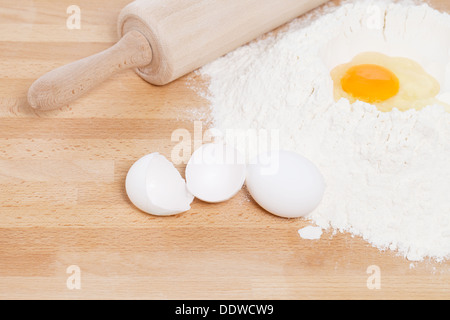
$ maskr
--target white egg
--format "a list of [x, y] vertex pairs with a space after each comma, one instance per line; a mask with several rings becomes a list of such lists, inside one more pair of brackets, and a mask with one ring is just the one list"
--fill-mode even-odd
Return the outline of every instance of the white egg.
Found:
[[158, 153], [153, 153], [138, 160], [130, 169], [126, 178], [126, 191], [130, 200], [136, 207], [145, 212], [153, 215], [164, 216], [168, 216], [177, 214], [188, 211], [194, 198], [187, 190], [185, 181], [181, 176], [177, 169], [163, 156]]
[[247, 174], [246, 185], [251, 195], [260, 206], [269, 212], [275, 215], [286, 218], [292, 218], [305, 217], [314, 211], [323, 199], [325, 188], [324, 178], [318, 169], [312, 162], [298, 154], [286, 151], [273, 151], [261, 155], [247, 166]]
[[220, 143], [215, 143], [204, 145], [194, 152], [186, 168], [186, 178], [188, 190], [197, 198], [203, 201], [211, 203], [217, 203], [229, 200], [240, 191], [244, 184], [246, 175], [246, 167], [245, 160], [239, 152], [230, 146]]

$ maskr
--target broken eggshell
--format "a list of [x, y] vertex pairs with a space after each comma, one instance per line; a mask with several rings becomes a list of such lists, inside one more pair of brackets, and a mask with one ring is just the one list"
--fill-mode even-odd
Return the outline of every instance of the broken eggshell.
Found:
[[234, 148], [228, 145], [221, 143], [212, 143], [204, 145], [194, 152], [186, 168], [186, 178], [188, 190], [197, 198], [205, 202], [212, 203], [219, 203], [229, 200], [241, 190], [244, 184], [246, 175], [246, 165], [245, 160], [241, 154]]
[[139, 209], [149, 214], [160, 216], [169, 216], [174, 215], [188, 211], [193, 200], [194, 196], [187, 190], [185, 181], [173, 164], [164, 157], [158, 153], [153, 153], [138, 160], [130, 169], [126, 178], [126, 192], [131, 202]]

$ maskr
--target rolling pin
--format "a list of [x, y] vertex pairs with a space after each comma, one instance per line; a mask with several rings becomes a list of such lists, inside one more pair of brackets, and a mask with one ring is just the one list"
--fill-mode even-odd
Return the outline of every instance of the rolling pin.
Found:
[[121, 40], [111, 48], [92, 56], [59, 68], [48, 73], [33, 83], [28, 92], [28, 101], [33, 108], [41, 110], [53, 110], [67, 105], [116, 73], [132, 67], [139, 76], [151, 84], [161, 86], [169, 83], [245, 44], [328, 1], [327, 0], [139, 0], [131, 3], [122, 10], [118, 19], [118, 33]]

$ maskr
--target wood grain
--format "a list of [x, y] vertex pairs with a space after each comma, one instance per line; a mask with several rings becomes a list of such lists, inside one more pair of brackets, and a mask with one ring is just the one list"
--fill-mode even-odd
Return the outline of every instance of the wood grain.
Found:
[[[158, 218], [141, 213], [130, 204], [124, 192], [125, 175], [133, 162], [143, 155], [157, 151], [169, 157], [177, 141], [172, 141], [171, 134], [176, 129], [185, 128], [193, 133], [193, 120], [203, 120], [205, 128], [209, 118], [208, 105], [192, 88], [205, 88], [205, 81], [192, 74], [164, 87], [152, 87], [131, 71], [116, 75], [88, 95], [67, 107], [47, 113], [33, 110], [26, 104], [26, 93], [33, 81], [47, 71], [108, 48], [116, 42], [116, 20], [119, 12], [130, 0], [98, 1], [77, 0], [82, 16], [82, 30], [67, 30], [66, 25], [66, 9], [73, 1], [0, 0], [0, 203], [0, 299], [144, 299], [405, 299], [450, 299], [450, 263], [412, 263], [392, 252], [380, 252], [359, 238], [326, 232], [320, 241], [302, 240], [296, 231], [310, 223], [301, 219], [289, 220], [279, 219], [261, 210], [249, 197], [245, 189], [229, 202], [211, 206], [195, 200], [190, 212], [176, 217]], [[373, 264], [381, 268], [381, 290], [368, 290], [366, 269]], [[68, 290], [66, 268], [75, 264], [81, 269], [81, 290]], [[450, 4], [445, 0], [431, 2], [437, 8], [450, 11]], [[183, 164], [177, 167], [183, 172]]]

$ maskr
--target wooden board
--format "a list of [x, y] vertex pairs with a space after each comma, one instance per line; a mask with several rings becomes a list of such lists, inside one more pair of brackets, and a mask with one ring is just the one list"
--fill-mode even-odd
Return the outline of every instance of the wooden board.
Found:
[[[165, 87], [153, 87], [142, 80], [131, 71], [118, 75], [71, 106], [49, 113], [36, 113], [26, 104], [26, 91], [33, 81], [49, 70], [107, 48], [117, 40], [115, 24], [119, 12], [130, 0], [77, 0], [77, 4], [81, 9], [81, 30], [70, 30], [66, 27], [67, 9], [74, 1], [0, 0], [0, 298], [7, 299], [272, 299], [450, 299], [450, 263], [412, 263], [392, 252], [380, 252], [362, 240], [349, 235], [326, 233], [319, 242], [300, 239], [297, 230], [310, 224], [302, 219], [283, 220], [266, 213], [255, 204], [244, 190], [235, 198], [225, 204], [209, 205], [195, 201], [190, 212], [176, 217], [158, 218], [141, 213], [130, 204], [124, 191], [125, 176], [130, 166], [141, 156], [156, 151], [170, 157], [172, 148], [178, 143], [170, 137], [174, 130], [184, 128], [194, 133], [193, 120], [206, 120], [208, 115], [208, 103], [197, 95], [191, 86], [205, 87], [202, 80], [190, 75]], [[369, 290], [368, 285], [370, 266], [378, 266], [381, 273], [381, 290]], [[69, 290], [67, 281], [72, 275], [70, 265], [79, 267], [81, 289]], [[431, 2], [437, 8], [450, 11], [450, 4], [445, 0]]]

